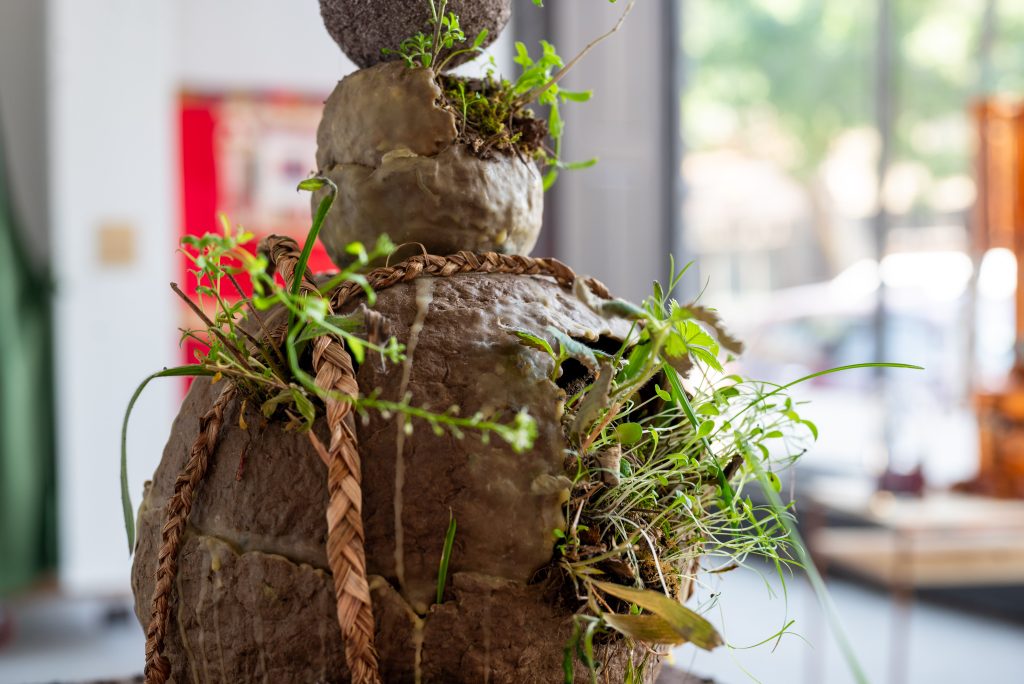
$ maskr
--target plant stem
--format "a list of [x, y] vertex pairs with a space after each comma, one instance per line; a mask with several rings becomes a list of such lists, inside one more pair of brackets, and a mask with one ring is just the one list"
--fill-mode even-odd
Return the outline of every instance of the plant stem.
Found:
[[546, 83], [533, 89], [516, 99], [515, 104], [517, 109], [526, 106], [534, 102], [563, 79], [576, 64], [599, 44], [619, 31], [636, 4], [636, 0], [631, 0], [629, 4], [615, 25], [607, 32], [592, 41], [565, 66], [561, 69]]
[[181, 290], [177, 284], [172, 282], [170, 285], [173, 290], [207, 326], [208, 330], [218, 338], [221, 342], [247, 371], [252, 371], [247, 359], [237, 350], [228, 338], [224, 334], [222, 330], [211, 321], [202, 309], [196, 304]]

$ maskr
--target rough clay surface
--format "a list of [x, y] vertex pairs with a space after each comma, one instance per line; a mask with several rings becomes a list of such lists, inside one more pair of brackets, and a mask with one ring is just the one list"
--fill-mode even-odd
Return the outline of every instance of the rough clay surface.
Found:
[[[414, 682], [417, 645], [423, 682], [561, 682], [562, 649], [572, 632], [571, 613], [548, 602], [530, 578], [552, 557], [551, 529], [562, 523], [564, 441], [558, 424], [559, 391], [547, 378], [552, 364], [546, 354], [521, 346], [501, 326], [543, 331], [550, 325], [580, 339], [625, 335], [627, 322], [600, 318], [548, 278], [504, 275], [468, 275], [449, 278], [423, 278], [382, 291], [375, 309], [384, 316], [386, 328], [406, 345], [418, 311], [427, 312], [410, 367], [412, 403], [440, 410], [457, 403], [465, 412], [496, 410], [507, 416], [524, 407], [538, 420], [540, 435], [532, 452], [518, 455], [496, 438], [486, 445], [473, 433], [461, 440], [435, 435], [421, 423], [397, 456], [398, 420], [374, 415], [357, 425], [363, 465], [367, 551], [384, 682]], [[230, 408], [206, 481], [200, 487], [181, 558], [167, 647], [176, 682], [202, 681], [347, 682], [341, 637], [335, 621], [332, 586], [324, 552], [326, 492], [324, 468], [304, 436], [285, 431], [279, 423], [263, 423], [251, 405], [245, 415], [247, 431], [238, 426], [239, 401]], [[164, 506], [197, 432], [199, 419], [221, 388], [201, 378], [194, 383], [176, 420], [161, 463], [141, 505], [133, 582], [139, 619], [147, 624]], [[402, 369], [368, 361], [357, 372], [362, 392], [380, 388], [384, 398], [397, 398]], [[458, 524], [445, 602], [429, 608], [450, 510]], [[601, 681], [622, 682], [628, 655], [623, 641], [599, 646], [597, 655], [606, 665]], [[403, 582], [396, 567], [396, 510], [401, 510]], [[404, 466], [404, 485], [396, 498], [396, 468]], [[236, 476], [244, 453], [242, 478]], [[581, 669], [576, 681], [588, 681]]]
[[[382, 61], [399, 59], [396, 55], [383, 55], [381, 49], [396, 49], [403, 40], [419, 32], [428, 30], [429, 7], [425, 0], [320, 0], [321, 14], [328, 31], [349, 58], [360, 67], [369, 67]], [[507, 24], [511, 15], [511, 0], [449, 0], [448, 10], [459, 16], [462, 27], [470, 43], [483, 28], [489, 31], [484, 47], [495, 40]], [[452, 67], [476, 57], [473, 53], [459, 56], [452, 60]]]
[[[328, 98], [318, 132], [317, 162], [320, 171], [336, 183], [340, 191], [320, 235], [334, 262], [344, 264], [351, 258], [343, 248], [355, 239], [371, 245], [381, 233], [387, 232], [396, 244], [421, 243], [430, 254], [449, 254], [463, 249], [527, 255], [535, 244], [541, 227], [544, 197], [542, 176], [534, 163], [502, 152], [483, 160], [457, 142], [456, 116], [436, 104], [441, 93], [430, 71], [389, 63], [356, 72], [343, 79]], [[314, 212], [323, 195], [317, 192], [312, 199]]]

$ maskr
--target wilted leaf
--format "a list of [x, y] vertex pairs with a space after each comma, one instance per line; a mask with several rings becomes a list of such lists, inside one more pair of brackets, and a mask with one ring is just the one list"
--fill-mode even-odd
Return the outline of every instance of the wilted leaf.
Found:
[[720, 645], [724, 642], [713, 626], [704, 618], [675, 600], [657, 591], [637, 589], [595, 580], [592, 585], [606, 593], [634, 604], [660, 618], [675, 632], [684, 639], [708, 651]]
[[607, 315], [614, 315], [633, 320], [642, 320], [646, 319], [648, 315], [646, 311], [640, 307], [632, 303], [622, 299], [613, 299], [604, 302], [601, 308], [603, 313]]
[[656, 644], [678, 645], [688, 642], [686, 638], [671, 626], [667, 621], [656, 615], [623, 615], [607, 613], [602, 615], [606, 624], [628, 637], [645, 643]]
[[581, 401], [570, 431], [573, 437], [577, 438], [592, 425], [609, 405], [609, 394], [614, 374], [609, 363], [601, 364], [597, 378]]
[[704, 323], [713, 329], [720, 345], [724, 348], [733, 353], [738, 355], [743, 352], [744, 346], [742, 342], [730, 334], [725, 328], [721, 321], [717, 312], [708, 308], [697, 306], [690, 306], [688, 309], [694, 318]]

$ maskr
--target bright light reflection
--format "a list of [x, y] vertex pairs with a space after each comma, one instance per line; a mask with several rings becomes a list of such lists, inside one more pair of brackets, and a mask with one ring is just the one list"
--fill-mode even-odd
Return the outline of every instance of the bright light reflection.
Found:
[[867, 258], [858, 261], [845, 269], [829, 282], [829, 289], [833, 295], [846, 299], [853, 299], [870, 294], [878, 289], [881, 281], [877, 262], [873, 259]]
[[959, 297], [965, 292], [973, 271], [971, 260], [965, 253], [956, 251], [935, 251], [931, 252], [912, 252], [891, 254], [884, 257], [881, 262], [880, 272], [882, 280], [886, 286], [895, 289], [915, 289], [923, 292], [935, 299], [946, 301], [953, 300]]
[[979, 269], [978, 284], [978, 290], [981, 296], [990, 299], [1007, 299], [1015, 295], [1017, 276], [1017, 264], [1015, 256], [1008, 248], [995, 248], [987, 251], [984, 255]]

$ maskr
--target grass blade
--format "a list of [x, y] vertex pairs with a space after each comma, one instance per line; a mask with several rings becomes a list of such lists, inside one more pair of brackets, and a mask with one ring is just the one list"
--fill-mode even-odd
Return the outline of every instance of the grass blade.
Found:
[[788, 516], [782, 515], [786, 508], [759, 460], [751, 451], [748, 444], [743, 442], [744, 456], [754, 471], [770, 506], [775, 510], [777, 517], [786, 528], [788, 535], [826, 616], [834, 637], [842, 653], [853, 678], [859, 684], [868, 684], [868, 680], [845, 631], [832, 598], [793, 520]]
[[450, 511], [450, 522], [446, 534], [439, 567], [437, 582], [436, 599], [436, 603], [442, 603], [447, 580], [449, 567], [457, 525], [453, 514]]
[[130, 497], [127, 472], [127, 433], [130, 416], [136, 402], [145, 388], [153, 379], [165, 377], [182, 377], [211, 376], [212, 372], [199, 365], [190, 365], [162, 370], [149, 376], [137, 387], [130, 400], [125, 413], [122, 426], [121, 440], [120, 483], [124, 521], [128, 543], [129, 555], [133, 552], [135, 540], [135, 528], [134, 511]]

